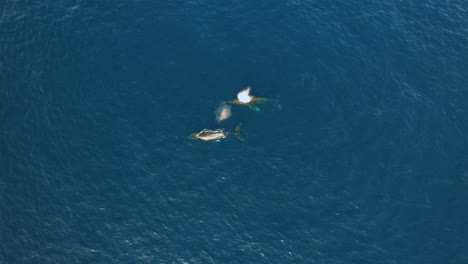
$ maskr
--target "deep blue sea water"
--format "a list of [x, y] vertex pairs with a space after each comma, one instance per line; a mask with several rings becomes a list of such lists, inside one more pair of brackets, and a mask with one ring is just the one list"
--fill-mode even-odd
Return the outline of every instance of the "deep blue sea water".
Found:
[[[0, 10], [0, 263], [357, 263], [468, 263], [468, 3], [462, 0], [378, 1], [320, 1], [298, 0], [274, 1], [223, 1], [205, 0], [183, 1], [64, 1], [2, 0]], [[229, 100], [248, 85], [255, 95], [279, 99], [282, 110], [266, 104], [258, 113], [242, 106], [232, 106], [232, 118], [218, 125], [213, 114], [220, 102]], [[232, 129], [241, 122], [245, 142], [232, 137], [218, 143], [191, 141], [187, 136], [204, 128]]]

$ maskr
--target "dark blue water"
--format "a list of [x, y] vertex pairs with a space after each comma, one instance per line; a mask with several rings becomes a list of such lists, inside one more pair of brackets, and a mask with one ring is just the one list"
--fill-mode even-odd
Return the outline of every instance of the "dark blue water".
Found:
[[[374, 263], [468, 263], [468, 6], [465, 0], [437, 1], [209, 1], [26, 1], [2, 0], [0, 10], [0, 263]], [[231, 119], [217, 125], [213, 113], [220, 102], [233, 98], [238, 91], [249, 85], [257, 96], [278, 98], [283, 107], [281, 111], [267, 104], [258, 113], [241, 106], [233, 106]], [[192, 142], [187, 136], [204, 128], [232, 128], [243, 122], [244, 143], [231, 136], [221, 143]]]

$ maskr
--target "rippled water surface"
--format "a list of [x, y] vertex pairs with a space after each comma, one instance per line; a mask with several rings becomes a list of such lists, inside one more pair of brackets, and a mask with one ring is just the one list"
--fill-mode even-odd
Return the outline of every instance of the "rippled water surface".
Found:
[[[468, 3], [462, 0], [444, 1], [231, 1], [30, 1], [2, 0], [0, 10], [0, 263], [412, 263], [468, 263]], [[248, 85], [254, 95], [279, 99], [281, 110], [273, 104], [262, 105], [260, 111], [233, 104], [231, 118], [218, 125], [214, 115], [216, 108]], [[187, 136], [204, 128], [232, 130], [240, 122], [245, 142], [230, 136], [217, 144], [189, 140]]]

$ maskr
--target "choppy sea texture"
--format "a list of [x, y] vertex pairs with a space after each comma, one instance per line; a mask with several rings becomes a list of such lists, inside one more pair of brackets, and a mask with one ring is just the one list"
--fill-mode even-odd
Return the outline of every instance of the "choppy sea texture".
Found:
[[[465, 1], [292, 1], [272, 2], [240, 1], [225, 3], [214, 1], [1, 1], [0, 10], [0, 263], [467, 263], [468, 183], [468, 103], [468, 7]], [[219, 103], [233, 98], [238, 90], [250, 85], [256, 95], [280, 99], [283, 110], [265, 107], [259, 113], [233, 105], [231, 119], [218, 125], [212, 115]], [[232, 128], [243, 122], [244, 143], [234, 138], [219, 143], [205, 144], [188, 140], [187, 135], [205, 128]]]

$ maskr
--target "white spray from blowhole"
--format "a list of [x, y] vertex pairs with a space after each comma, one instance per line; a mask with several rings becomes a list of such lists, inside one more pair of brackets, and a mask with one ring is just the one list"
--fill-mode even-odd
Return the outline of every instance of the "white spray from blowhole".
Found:
[[216, 110], [215, 113], [217, 122], [220, 122], [227, 119], [231, 116], [231, 107], [224, 102], [222, 102]]
[[250, 87], [247, 87], [246, 89], [238, 93], [237, 96], [238, 100], [243, 103], [249, 103], [252, 99], [253, 98], [250, 94]]

